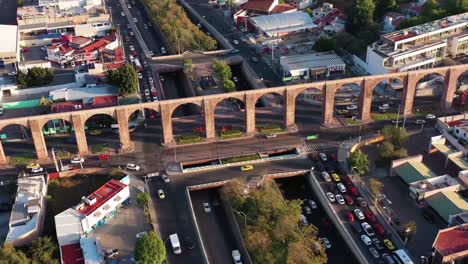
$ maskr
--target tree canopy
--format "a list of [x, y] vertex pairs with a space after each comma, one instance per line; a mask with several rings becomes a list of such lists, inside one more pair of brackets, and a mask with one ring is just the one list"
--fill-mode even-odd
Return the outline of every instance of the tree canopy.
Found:
[[118, 87], [121, 95], [125, 96], [136, 93], [138, 88], [138, 79], [137, 74], [135, 70], [132, 65], [127, 64], [118, 68], [107, 72], [107, 76], [110, 83]]
[[150, 232], [137, 240], [135, 246], [135, 259], [138, 263], [145, 264], [159, 264], [163, 263], [166, 258], [166, 249], [162, 240], [154, 231], [150, 231]]
[[384, 187], [384, 184], [380, 181], [379, 180], [374, 178], [370, 178], [368, 182], [368, 185], [371, 192], [374, 196], [378, 196], [382, 191]]
[[17, 85], [28, 87], [42, 86], [50, 83], [54, 80], [54, 76], [52, 70], [49, 68], [34, 67], [27, 70], [29, 71], [25, 75], [22, 71], [18, 71], [16, 75], [15, 76], [15, 81]]
[[335, 50], [337, 46], [336, 40], [332, 38], [321, 36], [314, 44], [313, 49], [319, 52], [323, 52], [328, 51]]
[[33, 241], [29, 250], [29, 254], [31, 257], [33, 264], [60, 264], [58, 257], [59, 257], [59, 253], [57, 244], [49, 237], [39, 237]]
[[212, 64], [212, 66], [217, 76], [221, 81], [230, 80], [232, 77], [232, 72], [230, 66], [225, 62], [221, 60], [217, 59], [213, 59]]
[[14, 246], [9, 243], [6, 243], [0, 247], [0, 263], [11, 264], [26, 264], [31, 263], [27, 256], [21, 251], [16, 249], [15, 248]]
[[373, 19], [375, 8], [375, 4], [373, 0], [356, 0], [347, 21], [347, 29], [352, 33], [356, 33], [363, 29], [372, 25], [373, 23]]
[[369, 165], [370, 167], [370, 163], [367, 155], [363, 153], [360, 149], [358, 149], [350, 154], [348, 161], [349, 166], [354, 169], [354, 170], [359, 176], [363, 176], [368, 174], [370, 170]]
[[145, 192], [141, 192], [137, 194], [136, 198], [137, 202], [141, 207], [146, 208], [148, 206], [150, 199], [149, 194]]

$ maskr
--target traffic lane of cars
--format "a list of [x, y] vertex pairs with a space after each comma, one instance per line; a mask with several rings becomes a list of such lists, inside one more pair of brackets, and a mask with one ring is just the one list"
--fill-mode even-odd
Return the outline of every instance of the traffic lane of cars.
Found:
[[[390, 239], [386, 237], [386, 233], [382, 226], [380, 225], [370, 209], [367, 205], [362, 206], [362, 197], [354, 195], [352, 204], [347, 201], [343, 202], [346, 204], [336, 204], [335, 200], [329, 199], [342, 219], [347, 222], [348, 226], [351, 226], [353, 233], [357, 233], [358, 238], [355, 239], [357, 241], [361, 240], [361, 245], [365, 243], [361, 235], [369, 236], [372, 243], [367, 249], [370, 254], [373, 258], [378, 259], [384, 254], [392, 255], [392, 250], [389, 249], [393, 244]], [[323, 170], [333, 174], [333, 170], [340, 178], [333, 177], [327, 178], [323, 177], [320, 170], [315, 174], [318, 178], [324, 191], [334, 196], [343, 194], [343, 192], [337, 188], [338, 184], [344, 182], [348, 188], [355, 188], [349, 178], [340, 176], [336, 163], [328, 164], [328, 160], [322, 160], [317, 162], [316, 168], [323, 168]], [[358, 212], [354, 211], [358, 208]], [[319, 163], [323, 165], [318, 165]]]

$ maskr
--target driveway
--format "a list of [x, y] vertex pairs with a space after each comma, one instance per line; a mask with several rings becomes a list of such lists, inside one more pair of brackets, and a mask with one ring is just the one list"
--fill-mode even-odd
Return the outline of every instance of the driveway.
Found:
[[93, 236], [99, 240], [103, 249], [119, 249], [119, 259], [133, 253], [137, 233], [150, 230], [150, 226], [146, 216], [142, 208], [139, 207], [136, 201], [136, 196], [140, 191], [133, 186], [138, 185], [139, 187], [141, 181], [131, 176], [130, 193], [132, 202], [129, 206], [118, 209], [116, 214], [109, 222], [92, 232]]

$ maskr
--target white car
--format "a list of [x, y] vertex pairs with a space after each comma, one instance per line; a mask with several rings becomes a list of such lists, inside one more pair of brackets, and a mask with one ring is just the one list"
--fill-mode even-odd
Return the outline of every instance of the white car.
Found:
[[325, 162], [327, 161], [327, 157], [325, 153], [319, 153], [319, 156], [322, 161]]
[[338, 183], [337, 186], [340, 191], [340, 192], [345, 193], [346, 192], [346, 188], [343, 183]]
[[154, 55], [153, 51], [150, 50], [149, 52], [152, 57]]
[[342, 205], [346, 204], [345, 203], [345, 201], [342, 195], [338, 194], [335, 195], [335, 196], [338, 203]]
[[239, 41], [237, 40], [233, 40], [233, 43], [236, 45], [240, 44], [239, 43]]
[[134, 61], [134, 57], [131, 55], [129, 55], [129, 58], [132, 63]]
[[162, 54], [166, 54], [167, 51], [166, 51], [165, 47], [161, 47], [160, 49]]
[[140, 73], [137, 74], [138, 78], [139, 79], [143, 79], [143, 75]]
[[357, 105], [349, 105], [345, 108], [348, 110], [357, 110], [358, 109]]
[[379, 110], [388, 110], [389, 108], [389, 104], [384, 104], [380, 106], [379, 105]]
[[121, 12], [121, 16], [123, 16], [124, 18], [125, 14], [124, 12], [123, 12]]
[[8, 72], [8, 75], [10, 76], [14, 76], [18, 73], [15, 71], [11, 71], [13, 72]]
[[332, 247], [330, 241], [325, 237], [321, 238], [321, 239], [327, 249], [330, 249]]
[[45, 170], [41, 167], [36, 167], [38, 168], [32, 168], [31, 171], [33, 173], [39, 173], [44, 171]]
[[364, 244], [369, 246], [370, 244], [371, 246], [372, 242], [370, 238], [366, 235], [361, 235], [361, 239], [364, 243]]
[[307, 220], [306, 215], [305, 217], [302, 213], [300, 216], [301, 220], [301, 225], [304, 226], [308, 226], [309, 224]]
[[126, 6], [130, 9], [131, 9], [131, 5], [129, 4]]
[[304, 206], [304, 210], [306, 214], [311, 214], [312, 212], [311, 208], [308, 206]]
[[211, 208], [208, 202], [203, 202], [203, 206], [205, 213], [209, 213], [211, 212]]
[[201, 28], [202, 26], [201, 22], [200, 24], [199, 22], [197, 25], [198, 28]]
[[144, 232], [141, 232], [137, 234], [136, 235], [137, 240], [138, 239], [144, 236], [149, 232], [145, 231], [142, 231]]
[[415, 121], [415, 124], [424, 124], [427, 122], [425, 120], [419, 119]]
[[82, 158], [76, 157], [72, 159], [71, 158], [70, 163], [75, 164], [82, 163], [84, 162], [84, 158]]
[[328, 192], [327, 191], [326, 195], [330, 201], [331, 202], [335, 202], [335, 196], [332, 194], [334, 193]]
[[152, 77], [148, 77], [148, 80], [150, 84], [154, 83], [154, 81]]
[[361, 224], [362, 228], [366, 234], [366, 235], [370, 237], [370, 236], [374, 236], [375, 234], [373, 230], [370, 225], [366, 222], [362, 222]]
[[169, 183], [170, 181], [170, 180], [166, 174], [162, 174], [161, 177], [161, 178], [165, 183]]
[[140, 166], [132, 163], [130, 163], [126, 165], [126, 169], [134, 171], [138, 171], [140, 170]]
[[328, 182], [331, 182], [332, 180], [329, 174], [327, 174], [329, 173], [324, 171], [321, 173], [324, 180]]
[[130, 51], [134, 51], [135, 50], [133, 45], [129, 46]]
[[435, 115], [431, 114], [427, 114], [426, 117], [426, 119], [434, 119], [437, 117]]
[[317, 209], [317, 205], [315, 201], [313, 200], [308, 200], [308, 204], [311, 209]]
[[149, 96], [150, 94], [150, 93], [149, 89], [145, 89], [144, 92], [145, 96]]
[[161, 189], [160, 188], [157, 192], [160, 199], [165, 199], [165, 194], [163, 190]]
[[232, 77], [232, 78], [234, 82], [238, 82], [239, 81], [237, 77], [233, 76], [235, 77]]
[[137, 23], [138, 22], [137, 18], [133, 18], [134, 22]]
[[359, 220], [361, 220], [365, 219], [365, 217], [361, 210], [359, 209], [355, 209], [354, 212], [356, 216]]

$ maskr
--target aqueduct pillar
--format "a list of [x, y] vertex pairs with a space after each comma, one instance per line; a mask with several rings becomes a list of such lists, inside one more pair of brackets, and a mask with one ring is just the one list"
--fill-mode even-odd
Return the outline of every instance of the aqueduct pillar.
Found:
[[129, 128], [128, 116], [127, 112], [127, 108], [120, 108], [116, 110], [116, 112], [117, 120], [119, 128], [120, 150], [124, 152], [127, 152], [132, 150], [133, 148], [133, 144], [130, 137]]
[[74, 114], [73, 116], [72, 114], [72, 122], [76, 140], [78, 150], [78, 154], [81, 156], [87, 155], [89, 153], [87, 141], [84, 126], [85, 128], [85, 120], [83, 119], [83, 115], [78, 114]]
[[3, 146], [0, 140], [0, 165], [7, 165], [7, 161], [4, 151]]
[[286, 89], [286, 90], [284, 94], [285, 101], [284, 99], [285, 122], [285, 126], [286, 130], [295, 126], [295, 121], [296, 101], [296, 95], [295, 91], [290, 89]]
[[447, 71], [445, 78], [445, 80], [443, 93], [442, 95], [440, 105], [443, 110], [448, 110], [452, 105], [454, 95], [456, 91], [458, 78], [463, 71], [463, 69], [457, 68], [452, 68]]
[[334, 121], [333, 113], [334, 109], [334, 104], [335, 92], [336, 84], [330, 84], [326, 83], [324, 87], [323, 93], [322, 112], [322, 124], [325, 126], [329, 126], [333, 125]]
[[34, 119], [29, 121], [30, 130], [32, 135], [34, 145], [38, 161], [44, 161], [48, 160], [48, 153], [45, 142], [44, 136], [43, 134], [41, 122], [39, 122], [39, 119]]
[[246, 125], [245, 123], [246, 133], [247, 135], [251, 135], [255, 133], [256, 131], [256, 121], [255, 110], [256, 110], [255, 106], [256, 102], [256, 98], [254, 94], [248, 93], [245, 98], [245, 119]]
[[402, 100], [401, 104], [401, 108], [400, 112], [403, 116], [412, 114], [412, 111], [414, 100], [416, 90], [416, 86], [418, 81], [419, 76], [420, 75], [407, 73], [404, 83], [404, 88]]
[[359, 119], [360, 117], [361, 122], [367, 122], [372, 120], [371, 114], [371, 110], [372, 98], [373, 90], [376, 84], [376, 81], [371, 80], [367, 79], [364, 79], [362, 86], [361, 84], [362, 89], [360, 95], [360, 114]]
[[204, 99], [203, 102], [203, 110], [204, 114], [205, 130], [206, 138], [208, 139], [212, 139], [216, 137], [215, 125], [214, 114], [214, 110], [215, 110], [211, 100]]
[[172, 112], [169, 104], [161, 104], [160, 109], [161, 123], [163, 135], [163, 141], [162, 143], [167, 145], [173, 143], [173, 137], [172, 116]]

